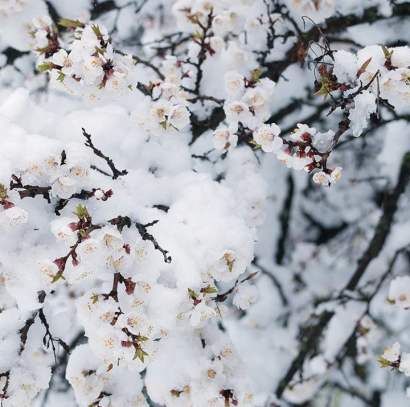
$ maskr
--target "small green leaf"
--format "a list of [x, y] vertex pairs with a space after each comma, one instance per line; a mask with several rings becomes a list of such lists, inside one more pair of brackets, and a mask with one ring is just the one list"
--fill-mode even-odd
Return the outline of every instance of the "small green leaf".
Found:
[[364, 63], [359, 69], [357, 73], [357, 78], [360, 77], [361, 74], [365, 72], [372, 59], [372, 57], [371, 57], [366, 61]]
[[260, 75], [262, 72], [262, 67], [261, 67], [253, 71], [252, 72], [252, 81], [255, 82], [259, 82], [260, 80]]
[[84, 28], [85, 26], [85, 24], [78, 20], [65, 19], [61, 19], [58, 21], [58, 25], [68, 28]]
[[62, 72], [60, 71], [58, 71], [59, 75], [58, 74], [57, 80], [61, 82], [62, 83], [66, 75]]
[[91, 27], [94, 33], [97, 37], [102, 37], [102, 34], [98, 25], [94, 24], [93, 23], [92, 27]]
[[206, 287], [201, 289], [201, 292], [204, 293], [209, 294], [213, 294], [218, 292], [218, 289], [217, 288], [210, 285], [209, 285]]
[[257, 143], [256, 141], [252, 140], [248, 142], [250, 143], [249, 144], [253, 145], [254, 147], [254, 149], [258, 149], [262, 147], [262, 146]]
[[48, 62], [46, 62], [40, 65], [38, 65], [39, 72], [42, 73], [53, 69], [50, 63]]

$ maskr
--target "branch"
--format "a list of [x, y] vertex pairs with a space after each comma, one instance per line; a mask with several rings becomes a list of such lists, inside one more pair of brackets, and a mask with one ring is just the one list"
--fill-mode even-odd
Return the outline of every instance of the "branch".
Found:
[[410, 175], [410, 152], [407, 152], [403, 158], [397, 184], [395, 189], [392, 193], [388, 195], [384, 205], [382, 217], [380, 219], [374, 235], [367, 250], [359, 261], [357, 269], [346, 286], [345, 290], [354, 290], [362, 277], [371, 261], [377, 257], [383, 247], [392, 225], [394, 215], [397, 209], [399, 198], [404, 193], [405, 189], [408, 184]]
[[[410, 173], [410, 152], [407, 152], [403, 157], [400, 173], [396, 187], [393, 193], [388, 196], [380, 220], [373, 237], [365, 253], [358, 263], [357, 269], [347, 285], [345, 289], [354, 290], [359, 282], [371, 261], [378, 256], [383, 246], [390, 231], [394, 215], [397, 209], [397, 204], [400, 197], [404, 192], [409, 181]], [[286, 388], [292, 380], [297, 371], [301, 369], [307, 356], [312, 353], [324, 330], [334, 315], [334, 312], [324, 311], [320, 316], [316, 325], [301, 328], [301, 350], [291, 364], [286, 374], [277, 387], [276, 392], [277, 397], [280, 398]]]
[[91, 135], [86, 132], [84, 128], [82, 128], [83, 134], [84, 136], [87, 140], [85, 144], [88, 148], [89, 146], [93, 151], [95, 155], [105, 160], [110, 168], [113, 174], [112, 179], [116, 179], [121, 176], [127, 175], [128, 171], [127, 170], [123, 170], [121, 171], [116, 168], [113, 161], [108, 157], [101, 152], [101, 150], [97, 149], [94, 145], [91, 139]]

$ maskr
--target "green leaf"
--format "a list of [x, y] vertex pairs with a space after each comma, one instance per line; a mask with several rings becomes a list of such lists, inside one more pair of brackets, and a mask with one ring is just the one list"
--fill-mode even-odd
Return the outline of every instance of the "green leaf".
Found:
[[253, 145], [254, 147], [254, 149], [258, 149], [262, 147], [262, 146], [257, 143], [256, 141], [252, 140], [248, 142], [250, 143], [249, 144]]
[[196, 298], [200, 295], [196, 293], [192, 290], [188, 288], [188, 291], [190, 298]]
[[50, 52], [50, 48], [47, 46], [48, 47], [38, 48], [40, 47], [35, 48], [35, 51], [41, 54], [44, 54], [48, 52], [49, 50]]
[[105, 51], [103, 49], [96, 46], [95, 47], [96, 52], [102, 55], [103, 55]]
[[98, 25], [94, 24], [93, 23], [92, 27], [91, 27], [94, 33], [97, 37], [102, 37], [102, 34]]
[[259, 273], [259, 271], [257, 271], [252, 273], [243, 281], [245, 281], [250, 280], [257, 276]]
[[50, 63], [48, 62], [46, 62], [40, 65], [38, 65], [39, 72], [42, 73], [53, 69]]
[[365, 72], [372, 59], [372, 57], [371, 57], [366, 61], [364, 63], [359, 69], [357, 73], [357, 78], [360, 77], [361, 74]]
[[62, 83], [66, 75], [62, 72], [60, 71], [58, 71], [59, 75], [58, 74], [57, 80], [61, 82]]
[[262, 72], [262, 67], [259, 68], [251, 72], [252, 74], [252, 81], [257, 82], [261, 81], [260, 80], [260, 75]]
[[78, 20], [65, 19], [61, 19], [58, 21], [58, 25], [68, 28], [83, 28], [85, 27], [84, 23], [83, 23], [77, 19]]
[[59, 271], [54, 277], [51, 282], [51, 284], [55, 283], [56, 282], [60, 279], [66, 280], [66, 279], [63, 275], [61, 271]]
[[206, 287], [201, 289], [201, 292], [208, 294], [213, 294], [218, 292], [218, 289], [217, 288], [210, 285], [209, 285]]
[[134, 361], [137, 357], [138, 358], [144, 363], [144, 356], [148, 356], [148, 355], [145, 351], [144, 352], [142, 348], [137, 348], [136, 352], [133, 358]]

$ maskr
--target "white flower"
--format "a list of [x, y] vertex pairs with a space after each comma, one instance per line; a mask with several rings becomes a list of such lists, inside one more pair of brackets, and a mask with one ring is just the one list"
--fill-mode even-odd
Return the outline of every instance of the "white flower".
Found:
[[407, 376], [405, 377], [410, 377], [410, 353], [403, 352], [400, 361], [399, 371], [404, 373]]
[[213, 140], [213, 145], [215, 149], [222, 150], [226, 150], [237, 145], [238, 137], [236, 134], [232, 134], [227, 127], [223, 127], [214, 131]]
[[331, 171], [330, 176], [330, 180], [329, 178], [330, 183], [335, 183], [340, 179], [341, 175], [342, 167], [337, 167], [332, 170]]
[[291, 133], [290, 138], [290, 139], [295, 142], [302, 141], [300, 142], [307, 141], [312, 137], [312, 136], [316, 134], [316, 129], [314, 128], [309, 128], [309, 126], [304, 124], [298, 123], [296, 129]]
[[138, 312], [134, 311], [127, 314], [123, 314], [119, 316], [118, 321], [119, 326], [126, 328], [134, 335], [149, 336], [150, 330], [148, 323], [148, 318], [145, 314]]
[[223, 13], [215, 16], [212, 21], [212, 27], [213, 31], [216, 35], [223, 36], [227, 35], [229, 33], [233, 30], [233, 23], [231, 18], [228, 12]]
[[37, 30], [35, 34], [36, 44], [36, 48], [46, 48], [48, 45], [48, 40], [47, 36], [48, 34], [46, 30]]
[[263, 125], [259, 127], [253, 135], [254, 140], [260, 145], [262, 146], [262, 150], [266, 152], [270, 152], [281, 149], [283, 142], [282, 138], [279, 137], [280, 132], [280, 128], [275, 124], [269, 125]]
[[106, 82], [105, 87], [108, 91], [114, 94], [123, 94], [125, 91], [127, 87], [127, 83], [124, 79], [119, 76], [115, 75], [112, 75]]
[[251, 119], [252, 115], [249, 109], [248, 105], [242, 102], [232, 102], [225, 106], [224, 109], [226, 116], [227, 121], [230, 122], [241, 122], [244, 124], [248, 123], [246, 122]]
[[163, 100], [158, 100], [152, 107], [150, 110], [149, 114], [151, 119], [155, 121], [157, 123], [166, 123], [167, 117], [171, 116], [172, 110], [172, 105], [169, 101]]
[[84, 59], [83, 65], [83, 72], [85, 81], [89, 84], [93, 84], [96, 83], [97, 78], [101, 77], [104, 71], [103, 70], [102, 63], [101, 59], [96, 57], [87, 55]]
[[219, 272], [223, 273], [227, 271], [232, 272], [233, 269], [236, 261], [237, 261], [237, 256], [235, 252], [231, 250], [225, 250], [220, 257], [214, 264], [215, 269]]
[[391, 281], [390, 285], [389, 294], [389, 299], [395, 302], [395, 304], [401, 308], [407, 309], [410, 308], [410, 276], [400, 276]]
[[40, 29], [44, 29], [51, 26], [52, 25], [52, 21], [50, 17], [51, 16], [45, 15], [39, 18], [34, 18], [33, 17], [32, 22], [35, 28]]
[[80, 258], [84, 258], [97, 253], [101, 250], [102, 246], [100, 242], [97, 239], [91, 238], [84, 240], [78, 247], [77, 253], [82, 257]]
[[329, 184], [330, 183], [328, 174], [322, 171], [318, 172], [316, 172], [313, 176], [313, 181], [318, 184], [324, 186], [328, 186]]
[[226, 363], [228, 366], [232, 368], [236, 366], [238, 362], [238, 358], [237, 353], [232, 343], [228, 338], [222, 338], [218, 341], [213, 343], [212, 348], [213, 353], [216, 357], [220, 357], [221, 362], [224, 364]]
[[8, 209], [2, 212], [0, 216], [0, 225], [2, 225], [2, 227], [7, 229], [9, 227], [15, 225], [26, 223], [28, 219], [28, 213], [22, 209], [18, 207], [14, 206], [14, 207]]
[[74, 62], [68, 55], [68, 54], [64, 49], [60, 49], [60, 51], [59, 51], [53, 55], [50, 59], [51, 62], [57, 65], [62, 67], [61, 71], [66, 75], [72, 75], [74, 72], [74, 65], [73, 67]]
[[57, 196], [63, 199], [67, 199], [69, 198], [75, 193], [77, 189], [76, 182], [72, 179], [68, 177], [59, 177], [53, 184], [51, 190], [53, 196], [55, 197]]
[[124, 241], [121, 234], [118, 230], [118, 229], [112, 226], [106, 226], [100, 230], [99, 237], [101, 240], [103, 248], [104, 247], [111, 250], [118, 251], [122, 249], [124, 245]]
[[241, 94], [243, 92], [245, 85], [244, 77], [242, 75], [235, 71], [229, 71], [225, 73], [224, 77], [225, 89], [229, 96], [234, 98]]
[[225, 43], [222, 37], [218, 36], [214, 36], [209, 39], [210, 43], [211, 49], [215, 51], [215, 53], [221, 52], [224, 49]]
[[204, 300], [203, 299], [200, 303], [195, 306], [193, 310], [187, 313], [188, 314], [185, 315], [190, 317], [190, 322], [192, 326], [197, 327], [201, 322], [205, 321], [215, 315], [216, 315], [216, 313], [211, 307], [207, 306]]
[[249, 284], [249, 282], [245, 281], [237, 286], [235, 290], [236, 293], [233, 299], [233, 304], [239, 308], [245, 310], [249, 308], [250, 304], [255, 302], [258, 297], [258, 289], [253, 285]]
[[189, 121], [190, 113], [186, 107], [179, 105], [175, 105], [172, 109], [171, 116], [170, 114], [169, 120], [169, 124], [173, 127], [178, 130], [183, 128], [187, 126], [189, 124], [190, 120]]
[[63, 218], [59, 218], [55, 220], [50, 223], [50, 229], [57, 239], [57, 241], [60, 241], [72, 246], [77, 242], [77, 232], [73, 231], [68, 225], [71, 223], [75, 223], [77, 219], [64, 217]]
[[391, 362], [393, 363], [397, 361], [399, 357], [400, 353], [400, 344], [397, 342], [390, 347], [386, 349], [381, 357], [383, 359], [389, 362]]
[[281, 150], [276, 154], [278, 160], [286, 164], [288, 168], [292, 168], [296, 170], [301, 170], [305, 168], [306, 166], [312, 162], [312, 159], [306, 156], [306, 155], [301, 157], [297, 154], [292, 155], [285, 149], [286, 150]]
[[49, 260], [43, 260], [38, 263], [38, 265], [43, 278], [47, 283], [51, 283], [51, 282], [57, 273], [59, 269], [57, 265]]

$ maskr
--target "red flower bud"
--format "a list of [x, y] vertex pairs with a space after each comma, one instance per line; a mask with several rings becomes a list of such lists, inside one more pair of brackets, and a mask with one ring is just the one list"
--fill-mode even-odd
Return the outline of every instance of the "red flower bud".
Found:
[[315, 165], [313, 164], [307, 164], [304, 168], [309, 174], [315, 167]]
[[9, 201], [3, 200], [2, 203], [5, 210], [8, 209], [13, 208], [15, 206], [14, 203], [13, 203]]
[[136, 283], [131, 280], [131, 278], [129, 278], [124, 280], [125, 286], [125, 290], [128, 295], [132, 295], [134, 292], [135, 291]]
[[57, 267], [61, 268], [64, 264], [65, 263], [65, 259], [62, 257], [60, 258], [58, 258], [53, 261], [53, 263], [57, 265]]
[[79, 225], [75, 222], [71, 222], [73, 223], [68, 224], [69, 227], [73, 232], [77, 230], [78, 226]]
[[121, 346], [123, 347], [127, 347], [127, 348], [132, 346], [132, 342], [130, 341], [121, 341]]

